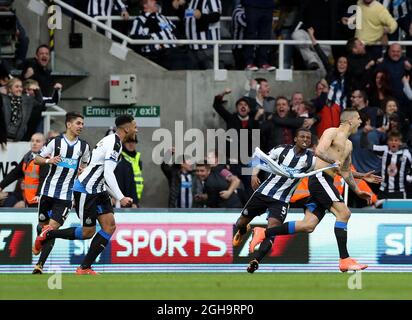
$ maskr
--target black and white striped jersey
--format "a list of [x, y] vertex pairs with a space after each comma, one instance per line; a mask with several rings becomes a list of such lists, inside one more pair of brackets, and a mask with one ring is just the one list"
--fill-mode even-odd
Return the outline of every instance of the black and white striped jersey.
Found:
[[49, 172], [44, 181], [40, 194], [53, 198], [65, 200], [72, 200], [72, 191], [75, 179], [80, 165], [88, 162], [90, 158], [90, 146], [83, 140], [78, 138], [74, 141], [69, 141], [65, 135], [61, 134], [50, 141], [47, 145], [43, 147], [40, 153], [40, 157], [53, 157], [60, 155], [62, 160], [56, 165], [51, 165]]
[[[282, 145], [273, 149], [269, 152], [269, 156], [283, 166], [300, 173], [308, 172], [314, 169], [316, 158], [311, 150], [306, 150], [304, 154], [298, 155], [295, 153], [295, 149], [293, 145]], [[296, 179], [286, 178], [272, 173], [259, 187], [256, 192], [257, 192], [275, 199], [288, 203], [301, 179]]]
[[411, 9], [411, 7], [410, 0], [379, 0], [383, 5], [390, 13], [396, 20], [400, 18], [404, 17], [410, 13]]
[[382, 180], [380, 190], [391, 193], [394, 192], [405, 192], [405, 183], [407, 176], [411, 171], [412, 161], [411, 155], [408, 149], [401, 149], [396, 152], [391, 152], [387, 145], [373, 145], [373, 151], [382, 158], [382, 163], [381, 172]]
[[191, 208], [193, 203], [193, 197], [192, 188], [193, 184], [192, 179], [192, 175], [189, 173], [181, 173], [180, 175], [181, 185], [180, 194], [180, 198], [178, 201], [178, 207], [181, 208]]
[[[136, 39], [164, 40], [175, 40], [177, 39], [174, 33], [176, 26], [166, 17], [158, 13], [143, 13], [134, 20], [130, 33], [130, 37]], [[167, 48], [175, 47], [175, 45], [165, 44], [156, 44], [154, 45], [147, 45], [142, 48], [142, 51], [146, 53], [155, 52], [162, 49]]]
[[[245, 36], [246, 24], [245, 10], [243, 6], [241, 5], [237, 5], [234, 10], [232, 14], [232, 25], [231, 23], [232, 38], [235, 40], [243, 40]], [[238, 49], [242, 48], [242, 44], [238, 44], [233, 46], [233, 49]]]
[[[222, 12], [222, 6], [220, 0], [190, 0], [188, 7], [185, 12], [185, 28], [186, 38], [192, 40], [220, 40], [220, 21], [209, 23], [206, 21], [197, 20], [194, 16], [194, 12], [197, 8], [200, 12], [205, 15], [218, 14], [220, 20], [220, 16]], [[207, 49], [209, 47], [206, 45], [190, 45], [190, 49], [191, 48], [195, 50], [203, 49]]]
[[113, 7], [117, 10], [120, 11], [126, 10], [126, 6], [124, 4], [121, 0], [89, 0], [87, 12], [88, 15], [92, 17], [99, 16], [111, 16]]
[[[91, 194], [100, 193], [106, 191], [105, 182], [114, 194], [117, 200], [120, 200], [124, 197], [118, 185], [114, 174], [114, 170], [117, 165], [122, 149], [122, 145], [120, 137], [115, 133], [107, 136], [100, 140], [92, 151], [90, 162], [78, 178], [78, 180], [83, 188], [84, 188], [86, 193]], [[74, 191], [79, 191], [76, 187]]]

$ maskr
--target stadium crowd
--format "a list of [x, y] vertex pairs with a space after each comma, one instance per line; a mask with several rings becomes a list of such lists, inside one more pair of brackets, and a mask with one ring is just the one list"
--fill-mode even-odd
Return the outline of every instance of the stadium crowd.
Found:
[[[226, 106], [224, 97], [232, 92], [228, 88], [211, 98], [211, 105], [224, 121], [227, 129], [248, 130], [250, 140], [253, 129], [260, 129], [261, 149], [266, 153], [279, 144], [292, 144], [295, 130], [302, 127], [312, 130], [312, 149], [326, 128], [339, 126], [339, 115], [344, 109], [353, 108], [358, 110], [363, 122], [357, 133], [350, 138], [353, 144], [352, 165], [360, 172], [374, 171], [382, 176], [382, 183], [376, 187], [359, 180], [358, 187], [374, 193], [373, 204], [379, 207], [379, 199], [404, 198], [412, 194], [412, 161], [410, 151], [412, 144], [412, 93], [411, 84], [412, 62], [411, 48], [395, 43], [388, 45], [388, 40], [409, 40], [412, 36], [411, 1], [385, 1], [367, 0], [351, 1], [335, 0], [287, 1], [259, 0], [249, 1], [191, 0], [172, 0], [114, 1], [114, 7], [102, 9], [98, 0], [82, 1], [67, 1], [91, 15], [121, 15], [127, 23], [129, 36], [139, 39], [219, 39], [221, 31], [220, 20], [224, 12], [232, 16], [232, 35], [234, 39], [283, 39], [310, 40], [312, 44], [289, 47], [285, 52], [285, 68], [318, 70], [319, 80], [313, 87], [313, 96], [305, 96], [300, 92], [295, 92], [290, 96], [271, 97], [269, 81], [262, 77], [251, 79], [249, 92], [235, 102], [235, 112], [231, 113], [232, 106]], [[0, 107], [0, 145], [15, 141], [31, 141], [31, 149], [12, 176], [4, 178], [0, 185], [0, 200], [5, 205], [21, 205], [21, 199], [30, 207], [38, 193], [25, 195], [24, 188], [10, 195], [1, 191], [14, 180], [34, 178], [28, 168], [32, 158], [31, 153], [39, 153], [39, 142], [47, 140], [36, 133], [43, 131], [41, 115], [48, 103], [58, 103], [63, 85], [55, 82], [48, 67], [50, 55], [49, 47], [40, 44], [33, 59], [26, 59], [25, 54], [16, 52], [15, 65], [22, 68], [21, 79], [11, 77], [6, 63], [2, 63], [0, 75], [1, 94]], [[253, 191], [250, 176], [241, 174], [247, 163], [235, 162], [220, 164], [218, 152], [211, 151], [204, 163], [192, 163], [191, 159], [181, 159], [181, 164], [171, 164], [166, 157], [161, 167], [170, 186], [168, 207], [213, 207], [238, 208], [243, 206]], [[146, 57], [168, 69], [211, 69], [213, 64], [213, 53], [211, 47], [193, 44], [188, 48], [171, 45], [147, 45], [133, 48]], [[123, 193], [133, 199], [133, 207], [139, 206], [143, 189], [142, 166], [139, 154], [136, 150], [137, 140], [124, 142], [122, 165], [117, 168], [116, 176]], [[233, 69], [273, 71], [277, 63], [274, 48], [263, 46], [233, 46]], [[357, 3], [362, 10], [362, 29], [352, 28], [354, 23], [350, 6]], [[297, 203], [308, 196], [304, 179], [290, 202]], [[318, 40], [346, 39], [346, 47], [318, 45]], [[42, 176], [38, 168], [34, 168], [38, 191]], [[350, 197], [352, 206], [363, 207], [365, 203]], [[342, 192], [342, 179], [336, 179], [335, 183]], [[178, 22], [172, 22], [167, 16], [178, 16]], [[137, 17], [132, 21], [128, 20], [134, 11]], [[19, 40], [25, 47], [27, 40]], [[125, 181], [126, 175], [135, 177]]]

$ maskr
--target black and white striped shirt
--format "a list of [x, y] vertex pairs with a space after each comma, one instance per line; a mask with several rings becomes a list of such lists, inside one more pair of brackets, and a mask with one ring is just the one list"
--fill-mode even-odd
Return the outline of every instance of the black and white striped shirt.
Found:
[[405, 192], [405, 183], [407, 176], [411, 169], [412, 163], [412, 158], [410, 153], [408, 149], [401, 149], [396, 152], [392, 152], [387, 145], [373, 145], [373, 151], [377, 154], [382, 157], [382, 163], [381, 172], [382, 180], [380, 190], [386, 192], [390, 193], [395, 192]]
[[[237, 5], [239, 6], [236, 6], [232, 14], [232, 26], [231, 24], [232, 38], [235, 40], [243, 40], [246, 28], [246, 23], [245, 10], [243, 6], [241, 5]], [[243, 47], [240, 43], [239, 45], [235, 45], [234, 44], [233, 49], [239, 49]]]
[[[222, 6], [220, 0], [191, 0], [185, 12], [185, 28], [186, 38], [192, 40], [220, 40], [220, 21], [208, 24], [207, 28], [204, 30], [199, 30], [200, 24], [198, 20], [194, 17], [193, 13], [196, 9], [200, 11], [203, 15], [209, 15], [214, 13], [221, 15], [222, 11]], [[189, 47], [195, 50], [203, 49], [207, 49], [209, 47], [206, 45], [192, 45]]]
[[[172, 21], [171, 21], [166, 17], [158, 13], [143, 13], [134, 20], [130, 33], [130, 37], [136, 39], [164, 40], [175, 40], [177, 39], [174, 33], [176, 28]], [[162, 49], [167, 48], [175, 47], [175, 45], [165, 44], [156, 44], [154, 45], [147, 45], [142, 48], [142, 51], [146, 53], [154, 52]], [[154, 24], [156, 27], [153, 29], [151, 26]]]
[[[295, 149], [293, 145], [283, 145], [275, 148], [270, 151], [269, 156], [281, 165], [295, 170], [300, 173], [312, 171], [315, 165], [315, 161], [316, 159], [312, 151], [307, 150], [302, 155], [298, 155], [295, 153]], [[284, 202], [288, 203], [301, 179], [296, 179], [286, 178], [279, 175], [271, 174], [268, 179], [263, 182], [256, 191], [262, 194]]]
[[180, 175], [181, 185], [180, 194], [180, 198], [178, 201], [178, 207], [181, 208], [191, 208], [193, 203], [192, 187], [193, 185], [192, 179], [192, 175], [189, 173], [181, 173]]
[[410, 0], [379, 0], [382, 4], [390, 13], [393, 17], [397, 20], [404, 17], [408, 14], [410, 13], [411, 9]]
[[126, 6], [124, 4], [121, 0], [89, 0], [87, 12], [88, 15], [92, 17], [99, 16], [111, 16], [113, 7], [118, 11], [122, 11], [126, 10]]
[[117, 200], [120, 200], [124, 197], [118, 186], [116, 179], [114, 175], [114, 170], [117, 165], [122, 149], [122, 145], [120, 137], [115, 133], [107, 136], [100, 140], [93, 150], [89, 164], [78, 178], [78, 180], [88, 194], [94, 194], [106, 191], [105, 181], [115, 195]]
[[78, 138], [74, 141], [69, 141], [63, 133], [50, 141], [47, 145], [43, 147], [40, 153], [40, 157], [53, 157], [60, 155], [62, 160], [56, 165], [52, 165], [47, 176], [44, 181], [40, 194], [53, 198], [65, 200], [72, 200], [72, 191], [74, 183], [80, 164], [88, 162], [90, 157], [90, 149], [88, 144], [83, 140]]

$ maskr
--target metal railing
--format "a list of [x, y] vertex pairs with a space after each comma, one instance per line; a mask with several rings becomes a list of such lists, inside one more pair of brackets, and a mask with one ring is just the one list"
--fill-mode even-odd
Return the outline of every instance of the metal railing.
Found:
[[43, 132], [46, 137], [48, 135], [46, 134], [50, 131], [51, 125], [51, 118], [53, 117], [64, 116], [66, 115], [66, 111], [64, 109], [57, 105], [48, 105], [47, 108], [53, 110], [50, 110], [42, 112], [42, 116], [44, 120], [44, 125]]
[[[127, 50], [127, 45], [147, 45], [162, 44], [185, 45], [207, 45], [213, 47], [214, 57], [214, 70], [219, 71], [219, 46], [224, 45], [259, 45], [278, 46], [278, 70], [284, 70], [284, 54], [285, 46], [292, 45], [312, 45], [312, 41], [298, 40], [139, 40], [133, 39], [125, 35], [120, 32], [109, 27], [97, 19], [93, 18], [60, 0], [55, 0], [55, 3], [66, 9], [79, 17], [84, 19], [109, 33], [113, 36], [119, 38], [122, 42], [120, 46], [125, 50]], [[320, 40], [316, 41], [321, 45], [343, 46], [348, 42], [344, 40]], [[404, 46], [412, 46], [412, 41], [393, 41], [388, 43], [399, 43]]]

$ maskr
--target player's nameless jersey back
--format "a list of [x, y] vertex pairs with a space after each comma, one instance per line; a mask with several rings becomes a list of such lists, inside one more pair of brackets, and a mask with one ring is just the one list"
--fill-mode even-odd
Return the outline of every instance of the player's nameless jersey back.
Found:
[[117, 134], [112, 134], [105, 137], [97, 143], [96, 147], [93, 149], [91, 158], [89, 164], [79, 177], [78, 179], [88, 193], [92, 194], [99, 193], [105, 191], [104, 167], [105, 161], [113, 161], [117, 163], [122, 150], [122, 146], [120, 138]]
[[53, 198], [65, 200], [72, 200], [72, 191], [74, 182], [78, 172], [79, 167], [81, 163], [86, 163], [89, 161], [90, 149], [88, 144], [83, 140], [78, 138], [74, 141], [68, 141], [64, 134], [61, 134], [49, 142], [40, 152], [40, 156], [45, 157], [53, 157], [60, 155], [62, 160], [56, 165], [51, 165], [49, 172], [42, 186], [41, 194]]
[[[282, 166], [284, 166], [287, 171], [292, 170], [298, 173], [304, 173], [313, 170], [315, 162], [315, 158], [313, 152], [307, 149], [303, 155], [295, 155], [294, 145], [282, 145], [271, 150], [269, 156], [276, 161]], [[301, 179], [291, 179], [279, 175], [271, 174], [268, 179], [261, 184], [256, 191], [262, 194], [284, 202], [289, 203], [291, 197]]]

